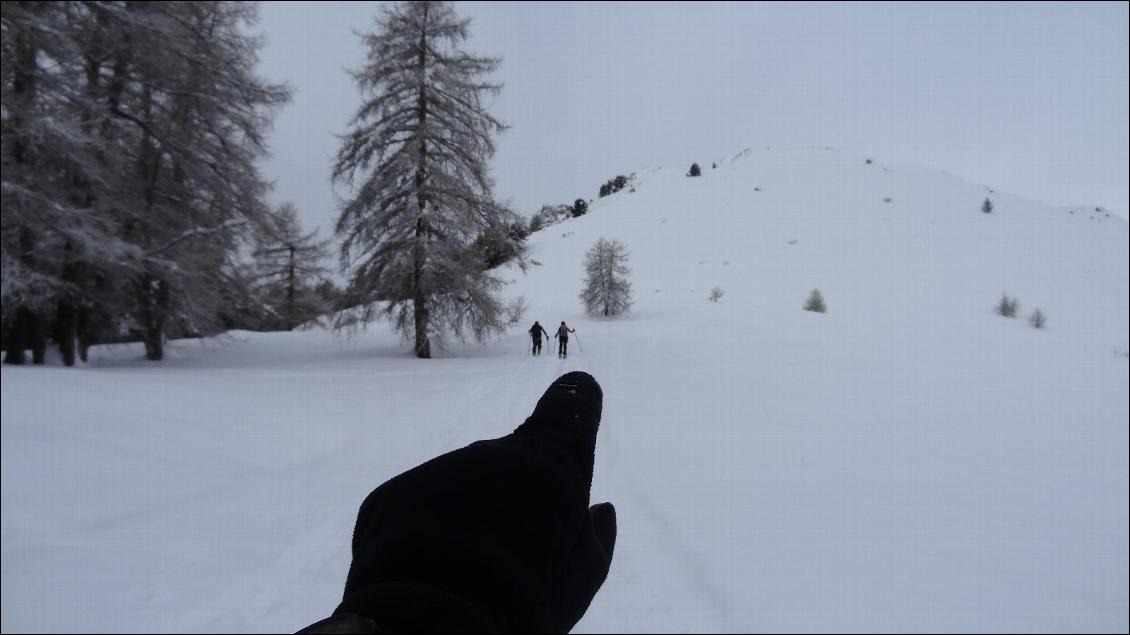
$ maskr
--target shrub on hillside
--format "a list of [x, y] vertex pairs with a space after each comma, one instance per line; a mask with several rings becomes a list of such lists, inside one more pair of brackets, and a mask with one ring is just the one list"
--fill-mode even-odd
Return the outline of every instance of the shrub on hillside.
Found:
[[1004, 317], [1012, 318], [1016, 316], [1019, 310], [1019, 301], [1015, 298], [1010, 298], [1005, 292], [995, 307], [995, 313]]
[[528, 233], [532, 233], [558, 223], [574, 215], [574, 206], [562, 204], [563, 205], [545, 205], [537, 212], [532, 216], [529, 222]]
[[618, 192], [628, 185], [630, 178], [623, 175], [619, 175], [601, 185], [599, 192], [599, 196], [602, 197]]
[[807, 311], [825, 313], [827, 309], [825, 301], [819, 289], [814, 288], [808, 297], [803, 307]]

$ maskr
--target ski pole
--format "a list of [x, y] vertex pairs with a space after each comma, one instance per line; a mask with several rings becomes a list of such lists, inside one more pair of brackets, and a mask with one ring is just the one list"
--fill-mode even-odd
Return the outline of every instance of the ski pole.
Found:
[[580, 341], [579, 334], [575, 333], [575, 334], [577, 338], [578, 352], [583, 353], [583, 346], [582, 346]]

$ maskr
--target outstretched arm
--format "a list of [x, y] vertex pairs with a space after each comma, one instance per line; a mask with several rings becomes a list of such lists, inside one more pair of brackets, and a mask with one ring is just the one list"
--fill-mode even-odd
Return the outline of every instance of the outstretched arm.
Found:
[[342, 600], [332, 619], [371, 624], [382, 631], [568, 632], [584, 614], [608, 573], [616, 538], [616, 514], [610, 502], [589, 507], [596, 438], [602, 409], [602, 389], [590, 375], [575, 371], [558, 378], [541, 397], [532, 415], [509, 436], [477, 443], [439, 457], [394, 478], [372, 491], [359, 509], [353, 540], [353, 557]]

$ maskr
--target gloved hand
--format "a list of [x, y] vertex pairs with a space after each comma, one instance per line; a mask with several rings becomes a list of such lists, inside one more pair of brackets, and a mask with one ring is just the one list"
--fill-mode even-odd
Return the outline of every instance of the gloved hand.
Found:
[[511, 632], [568, 632], [584, 614], [608, 574], [616, 537], [616, 515], [611, 503], [589, 506], [596, 437], [602, 409], [602, 390], [588, 373], [572, 372], [557, 379], [541, 397], [532, 415], [509, 436], [477, 443], [434, 459], [386, 482], [371, 493], [360, 507], [353, 538], [353, 557], [342, 602], [334, 616], [362, 616], [384, 631]]

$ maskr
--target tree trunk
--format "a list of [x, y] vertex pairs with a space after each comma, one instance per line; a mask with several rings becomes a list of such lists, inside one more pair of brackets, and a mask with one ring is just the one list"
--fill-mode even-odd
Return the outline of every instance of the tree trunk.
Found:
[[41, 314], [29, 311], [29, 330], [33, 364], [44, 364], [47, 347], [47, 326], [45, 317]]
[[414, 289], [413, 306], [415, 326], [415, 352], [418, 358], [430, 358], [430, 343], [428, 335], [428, 314], [427, 299], [423, 292], [422, 279], [425, 254], [423, 244], [424, 239], [422, 225], [424, 220], [420, 219], [417, 229], [416, 242], [414, 249]]
[[144, 341], [146, 352], [146, 358], [151, 361], [161, 361], [163, 358], [163, 320], [159, 320], [147, 323], [147, 327], [144, 336]]
[[[613, 260], [611, 252], [611, 247], [602, 250], [602, 266], [604, 270], [603, 294], [604, 298], [604, 316], [607, 317], [610, 311], [609, 304], [612, 299], [611, 294], [612, 285], [611, 283]], [[606, 256], [609, 261], [605, 261]]]
[[416, 297], [414, 301], [415, 329], [415, 352], [418, 358], [426, 359], [431, 357], [430, 348], [430, 342], [427, 329], [428, 315], [428, 310], [426, 304], [426, 299], [422, 297]]
[[24, 365], [26, 360], [25, 351], [30, 345], [30, 334], [29, 311], [25, 308], [18, 308], [16, 318], [9, 336], [4, 363], [15, 365]]
[[289, 248], [288, 288], [287, 289], [287, 314], [286, 319], [287, 331], [293, 331], [294, 327], [294, 306], [295, 284], [295, 248], [292, 244]]
[[77, 327], [76, 320], [76, 308], [68, 301], [60, 301], [57, 306], [56, 319], [56, 335], [58, 347], [63, 359], [64, 365], [68, 367], [73, 367], [75, 363]]
[[141, 299], [143, 307], [142, 314], [144, 331], [143, 336], [147, 359], [153, 361], [159, 361], [163, 359], [164, 330], [169, 293], [167, 285], [164, 281], [154, 280], [149, 276], [145, 276], [144, 283], [141, 293]]
[[78, 355], [81, 361], [85, 363], [88, 361], [88, 351], [92, 342], [91, 331], [90, 308], [83, 307], [78, 310], [76, 321], [76, 326], [78, 345]]
[[[431, 358], [428, 333], [429, 313], [423, 287], [424, 282], [423, 278], [426, 261], [426, 223], [424, 217], [427, 202], [423, 190], [426, 178], [426, 166], [427, 150], [426, 143], [422, 136], [426, 125], [427, 101], [423, 84], [426, 80], [426, 32], [421, 32], [418, 47], [419, 80], [417, 109], [418, 131], [421, 136], [415, 181], [418, 212], [413, 259], [413, 303], [415, 334], [415, 352], [418, 358]], [[427, 11], [425, 7], [425, 25], [427, 20]]]
[[[74, 299], [69, 292], [56, 302], [55, 325], [55, 338], [65, 366], [73, 367], [75, 362], [77, 309]], [[81, 278], [81, 266], [74, 261], [74, 246], [68, 241], [64, 247], [65, 262], [62, 272], [62, 280], [72, 286], [81, 286], [79, 282]], [[85, 189], [76, 179], [71, 179], [78, 190]]]
[[13, 329], [13, 333], [7, 346], [3, 363], [13, 365], [22, 365], [26, 362], [25, 357], [24, 342], [21, 338], [17, 338]]

